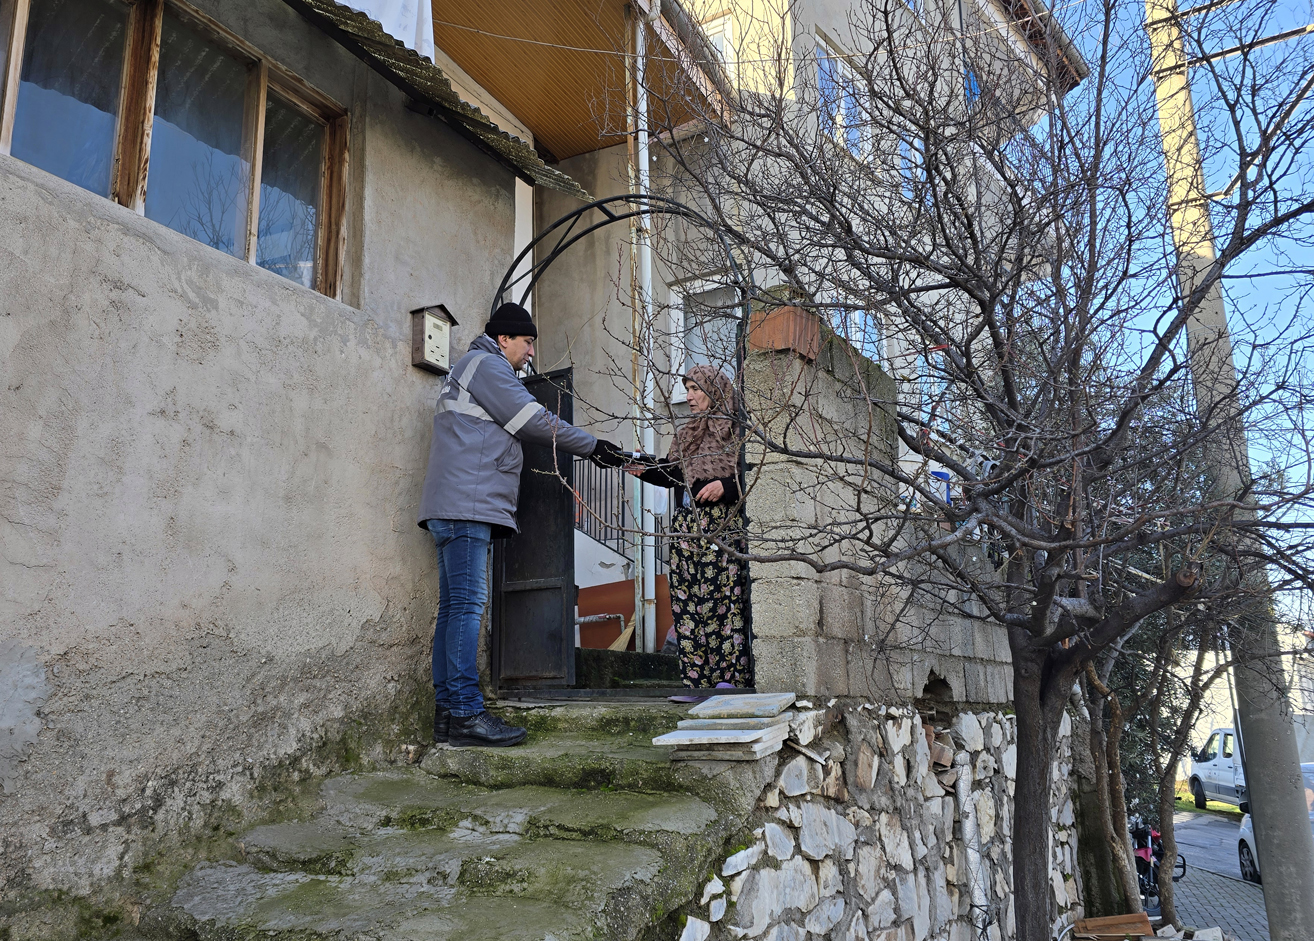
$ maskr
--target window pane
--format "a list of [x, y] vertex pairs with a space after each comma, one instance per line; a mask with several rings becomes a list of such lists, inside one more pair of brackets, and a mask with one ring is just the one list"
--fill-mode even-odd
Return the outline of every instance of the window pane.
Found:
[[257, 253], [257, 265], [313, 288], [317, 220], [324, 127], [278, 99], [271, 93], [268, 98], [261, 179]]
[[731, 376], [735, 374], [738, 322], [741, 310], [736, 289], [727, 287], [687, 296], [684, 303], [685, 363], [682, 375], [695, 364], [711, 365]]
[[128, 8], [116, 0], [39, 0], [31, 5], [11, 146], [12, 155], [100, 195], [109, 196]]
[[244, 256], [243, 187], [248, 168], [241, 158], [244, 99], [249, 66], [166, 10], [163, 26], [145, 210], [146, 216], [208, 245], [234, 255]]
[[840, 106], [835, 60], [823, 49], [819, 48], [817, 52], [818, 70], [818, 88], [821, 110], [820, 120], [822, 133], [827, 136], [835, 136], [838, 125]]

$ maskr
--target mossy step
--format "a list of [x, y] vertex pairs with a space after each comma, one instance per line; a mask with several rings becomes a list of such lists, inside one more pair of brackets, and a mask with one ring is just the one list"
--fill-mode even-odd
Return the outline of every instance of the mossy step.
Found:
[[631, 733], [646, 740], [674, 729], [680, 720], [688, 718], [689, 706], [662, 701], [630, 703], [541, 703], [521, 701], [505, 701], [491, 704], [489, 708], [509, 723], [528, 728], [531, 734], [559, 732], [589, 732], [612, 735], [627, 735]]
[[248, 864], [214, 863], [199, 866], [185, 877], [173, 899], [173, 932], [206, 941], [264, 938], [294, 941], [355, 938], [462, 939], [488, 941], [509, 936], [504, 919], [519, 906], [536, 920], [514, 926], [527, 939], [588, 937], [602, 927], [604, 937], [627, 937], [649, 920], [649, 909], [666, 903], [672, 888], [657, 877], [662, 868], [662, 855], [651, 848], [620, 843], [538, 840], [503, 833], [494, 841], [467, 841], [432, 831], [381, 836], [409, 841], [416, 862], [429, 851], [425, 868], [377, 869], [352, 875], [262, 871]]
[[665, 852], [686, 853], [716, 819], [716, 812], [707, 803], [687, 794], [640, 794], [616, 791], [576, 791], [530, 786], [495, 791], [428, 776], [421, 771], [409, 770], [346, 776], [328, 780], [320, 790], [325, 809], [312, 820], [257, 827], [238, 841], [245, 859], [265, 869], [295, 870], [315, 874], [359, 874], [364, 860], [376, 858], [396, 871], [408, 867], [412, 856], [402, 838], [407, 832], [440, 830], [466, 842], [494, 842], [497, 835], [508, 834], [565, 839], [618, 841], [658, 848]]
[[645, 734], [607, 735], [584, 733], [532, 734], [525, 744], [509, 748], [494, 748], [434, 746], [421, 761], [422, 770], [437, 777], [453, 777], [467, 784], [499, 789], [530, 785], [566, 789], [690, 794], [705, 801], [718, 811], [740, 816], [751, 807], [776, 766], [776, 755], [756, 762], [670, 762], [670, 749], [651, 745]]

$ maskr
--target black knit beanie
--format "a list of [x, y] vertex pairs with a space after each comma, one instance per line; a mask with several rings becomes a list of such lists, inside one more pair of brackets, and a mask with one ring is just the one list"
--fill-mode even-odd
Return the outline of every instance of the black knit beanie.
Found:
[[503, 303], [494, 313], [491, 319], [487, 322], [484, 332], [495, 340], [499, 335], [516, 336], [526, 336], [537, 338], [538, 334], [537, 328], [528, 312], [516, 303]]

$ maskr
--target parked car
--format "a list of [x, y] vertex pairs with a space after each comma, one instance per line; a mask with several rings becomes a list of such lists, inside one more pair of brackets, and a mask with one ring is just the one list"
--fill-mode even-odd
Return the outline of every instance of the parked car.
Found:
[[[1248, 811], [1243, 818], [1240, 828], [1238, 845], [1239, 863], [1242, 877], [1245, 881], [1260, 883], [1261, 879], [1251, 817]], [[1314, 761], [1301, 764], [1304, 783], [1306, 804], [1311, 828], [1314, 829]], [[1242, 810], [1247, 810], [1249, 806], [1243, 806]]]
[[1236, 746], [1236, 737], [1233, 728], [1220, 728], [1214, 730], [1201, 748], [1194, 754], [1189, 783], [1196, 807], [1204, 809], [1208, 800], [1239, 805], [1245, 798], [1245, 784], [1244, 773]]

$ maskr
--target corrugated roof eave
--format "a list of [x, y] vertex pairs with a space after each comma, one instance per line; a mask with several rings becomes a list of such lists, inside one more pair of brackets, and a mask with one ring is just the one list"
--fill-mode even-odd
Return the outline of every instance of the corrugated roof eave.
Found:
[[395, 84], [404, 92], [432, 106], [436, 115], [519, 175], [531, 182], [588, 201], [592, 198], [572, 177], [547, 165], [532, 146], [501, 129], [477, 108], [462, 100], [441, 68], [386, 33], [380, 24], [364, 14], [329, 0], [284, 0], [288, 4]]

